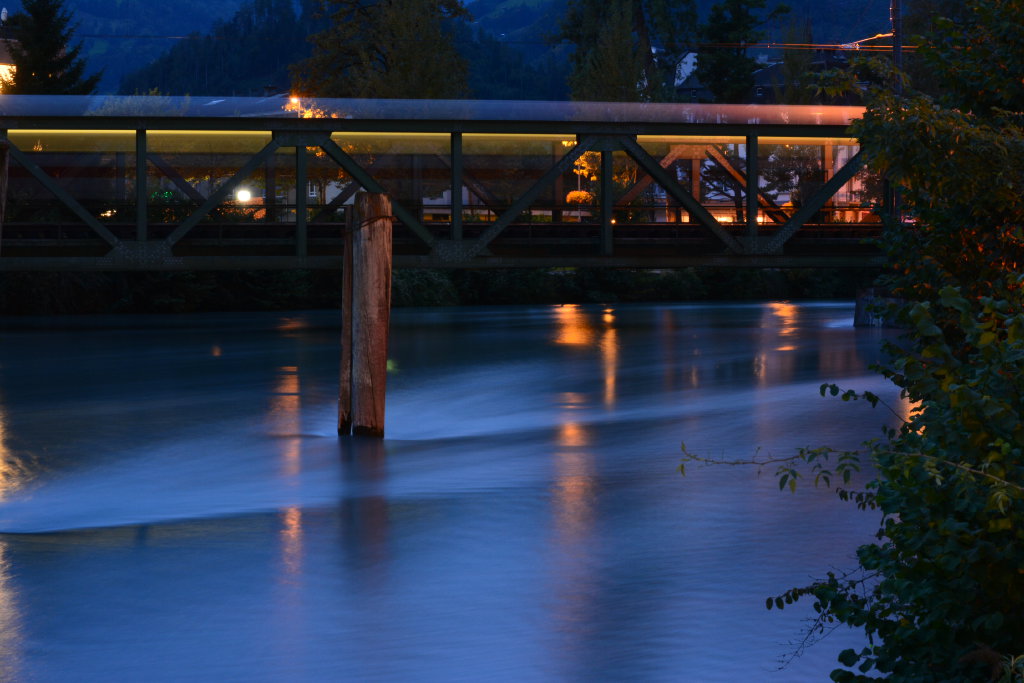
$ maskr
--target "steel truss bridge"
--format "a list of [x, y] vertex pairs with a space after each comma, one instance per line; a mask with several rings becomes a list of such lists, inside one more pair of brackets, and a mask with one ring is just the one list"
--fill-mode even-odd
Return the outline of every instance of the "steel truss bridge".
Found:
[[340, 268], [356, 191], [389, 193], [393, 203], [396, 267], [503, 267], [864, 266], [879, 258], [866, 239], [879, 235], [882, 223], [870, 209], [880, 198], [847, 126], [863, 112], [855, 107], [437, 101], [299, 100], [283, 98], [51, 97], [1, 96], [0, 140], [9, 146], [6, 213], [0, 234], [0, 270], [130, 270]]

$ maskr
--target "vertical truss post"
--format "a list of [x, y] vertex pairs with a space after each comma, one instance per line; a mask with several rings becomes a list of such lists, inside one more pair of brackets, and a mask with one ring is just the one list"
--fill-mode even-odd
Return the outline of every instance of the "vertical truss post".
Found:
[[145, 242], [148, 238], [148, 170], [147, 131], [141, 130], [136, 130], [135, 145], [135, 192], [136, 214], [136, 241]]
[[127, 201], [126, 188], [127, 183], [126, 152], [115, 152], [115, 200], [120, 210]]
[[2, 245], [3, 226], [6, 219], [6, 210], [9, 176], [9, 153], [10, 143], [8, 139], [8, 131], [4, 129], [0, 131], [0, 245]]
[[272, 156], [267, 159], [264, 170], [265, 186], [264, 198], [265, 214], [264, 222], [276, 222], [278, 218], [277, 209], [276, 161], [275, 157]]
[[[829, 140], [823, 143], [822, 153], [823, 173], [824, 182], [828, 182], [833, 177], [835, 168], [834, 153], [834, 146]], [[835, 207], [834, 197], [830, 197], [824, 207], [831, 208]], [[827, 220], [831, 221], [835, 220], [835, 212], [829, 212], [830, 218]]]
[[[559, 174], [554, 181], [553, 186], [553, 191], [552, 222], [557, 224], [563, 222], [563, 213], [562, 208], [565, 204], [565, 199], [564, 176]], [[552, 145], [552, 155], [556, 163], [563, 153], [561, 142], [554, 142]]]
[[746, 137], [746, 177], [745, 192], [747, 227], [747, 237], [751, 240], [756, 240], [758, 233], [758, 219], [759, 204], [758, 200], [759, 192], [758, 145], [757, 136], [749, 133]]
[[296, 188], [296, 256], [305, 257], [308, 251], [307, 246], [307, 206], [308, 202], [307, 159], [307, 148], [303, 145], [296, 145], [295, 150]]
[[613, 253], [613, 209], [614, 201], [613, 190], [614, 186], [613, 179], [613, 152], [609, 150], [601, 150], [601, 159], [600, 185], [601, 191], [601, 254], [607, 256]]
[[451, 155], [451, 239], [456, 242], [463, 239], [463, 225], [462, 221], [463, 205], [462, 193], [463, 187], [463, 165], [462, 142], [462, 133], [454, 131], [451, 135], [450, 149]]

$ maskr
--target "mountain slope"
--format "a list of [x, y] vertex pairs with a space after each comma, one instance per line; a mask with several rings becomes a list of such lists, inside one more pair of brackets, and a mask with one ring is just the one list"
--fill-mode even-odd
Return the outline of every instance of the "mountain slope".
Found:
[[[98, 0], [65, 0], [65, 8], [71, 12], [76, 29], [76, 39], [83, 43], [83, 55], [88, 61], [87, 72], [92, 73], [102, 70], [103, 76], [99, 88], [100, 92], [115, 92], [124, 74], [146, 65], [178, 41], [172, 37], [207, 32], [216, 21], [230, 18], [239, 8], [244, 0]], [[4, 4], [10, 12], [22, 11], [20, 0], [5, 0]]]

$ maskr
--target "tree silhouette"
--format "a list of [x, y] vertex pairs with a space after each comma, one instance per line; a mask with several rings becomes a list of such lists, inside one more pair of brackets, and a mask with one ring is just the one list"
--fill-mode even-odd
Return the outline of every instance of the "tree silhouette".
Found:
[[329, 28], [312, 36], [313, 55], [292, 68], [293, 86], [299, 94], [329, 97], [436, 99], [455, 98], [466, 95], [466, 64], [454, 47], [445, 23], [450, 20], [467, 17], [468, 13], [460, 0], [321, 0], [324, 14], [329, 18]]
[[585, 0], [573, 0], [568, 6], [562, 25], [561, 37], [574, 45], [569, 83], [574, 99], [596, 101], [663, 101], [673, 99], [676, 68], [686, 49], [696, 21], [695, 4], [690, 0], [610, 0], [601, 4]]
[[754, 85], [754, 72], [758, 69], [756, 60], [747, 55], [747, 46], [764, 38], [763, 26], [789, 11], [787, 6], [781, 4], [763, 17], [759, 14], [766, 8], [766, 0], [722, 0], [712, 6], [707, 22], [701, 26], [700, 34], [703, 42], [711, 44], [699, 53], [695, 76], [713, 93], [716, 102], [730, 103], [741, 102], [749, 97]]
[[80, 56], [81, 44], [70, 46], [73, 30], [70, 13], [65, 9], [63, 0], [22, 0], [23, 11], [10, 16], [10, 39], [5, 40], [14, 65], [14, 72], [10, 80], [3, 80], [3, 92], [10, 94], [91, 94], [95, 89], [101, 74], [84, 77], [86, 62]]

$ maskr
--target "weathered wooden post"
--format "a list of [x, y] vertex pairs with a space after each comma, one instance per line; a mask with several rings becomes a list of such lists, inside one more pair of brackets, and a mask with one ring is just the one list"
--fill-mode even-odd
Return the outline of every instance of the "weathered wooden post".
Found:
[[343, 321], [341, 375], [341, 388], [339, 394], [339, 433], [360, 435], [382, 437], [384, 433], [385, 397], [392, 266], [392, 225], [391, 202], [388, 195], [362, 192], [356, 195], [354, 220], [346, 238], [345, 273], [343, 277]]

